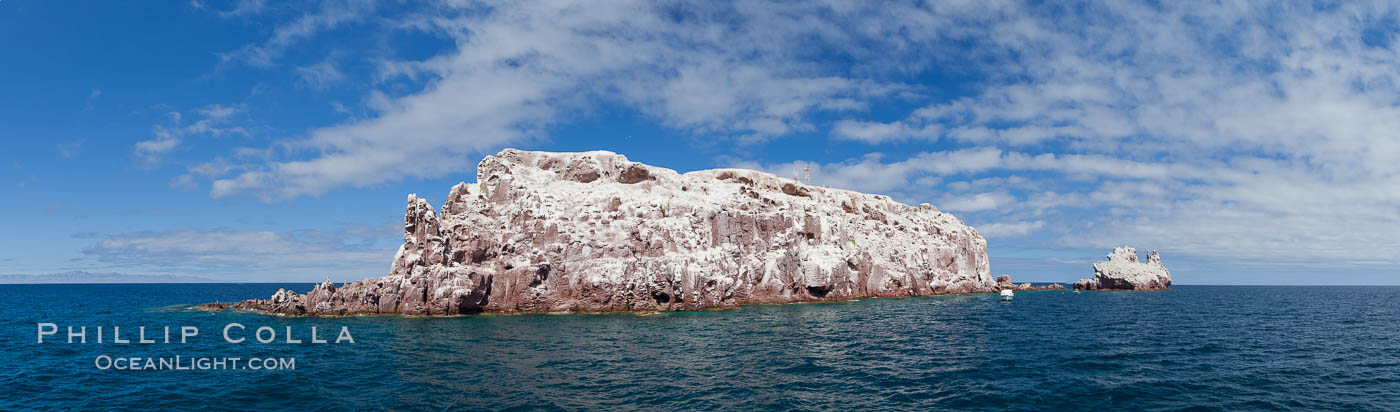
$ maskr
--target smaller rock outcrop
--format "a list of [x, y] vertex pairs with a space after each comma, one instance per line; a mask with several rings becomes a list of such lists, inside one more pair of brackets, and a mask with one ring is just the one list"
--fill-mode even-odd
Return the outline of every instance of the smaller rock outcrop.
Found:
[[231, 304], [218, 302], [214, 302], [212, 303], [207, 303], [198, 305], [193, 308], [196, 310], [213, 312], [217, 312], [225, 310], [229, 308]]
[[1087, 290], [1165, 290], [1172, 284], [1170, 273], [1162, 264], [1156, 251], [1149, 251], [1144, 262], [1139, 262], [1135, 248], [1125, 246], [1116, 248], [1106, 256], [1108, 260], [1093, 264], [1096, 277], [1078, 280], [1074, 285], [1074, 289]]
[[1029, 282], [1027, 282], [1020, 284], [1014, 284], [1011, 280], [1010, 275], [1002, 274], [996, 278], [998, 289], [1008, 289], [1016, 291], [1050, 290], [1061, 290], [1066, 288], [1058, 283], [1052, 283], [1048, 285], [1036, 286]]

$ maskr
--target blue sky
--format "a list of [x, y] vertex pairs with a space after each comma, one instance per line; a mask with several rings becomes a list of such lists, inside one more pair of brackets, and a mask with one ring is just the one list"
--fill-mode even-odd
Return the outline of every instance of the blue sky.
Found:
[[641, 162], [686, 171], [719, 167], [748, 167], [781, 173], [811, 164], [815, 183], [891, 195], [907, 203], [931, 202], [977, 228], [988, 238], [994, 271], [1033, 281], [1070, 281], [1087, 275], [1090, 264], [1117, 244], [1159, 250], [1180, 284], [1400, 284], [1400, 106], [1400, 49], [1396, 44], [1397, 6], [1387, 2], [1196, 3], [1192, 2], [739, 2], [605, 2], [196, 1], [147, 3], [0, 1], [0, 81], [4, 202], [0, 202], [0, 273], [105, 272], [188, 275], [239, 281], [354, 279], [384, 274], [399, 243], [404, 196], [414, 192], [439, 202], [453, 183], [473, 180], [477, 160], [506, 147], [552, 151], [613, 150]]

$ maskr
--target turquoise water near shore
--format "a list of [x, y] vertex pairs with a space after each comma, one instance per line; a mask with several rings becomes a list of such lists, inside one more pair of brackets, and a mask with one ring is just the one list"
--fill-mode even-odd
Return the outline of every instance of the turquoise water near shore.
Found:
[[[1400, 287], [1177, 286], [1162, 292], [1021, 292], [1008, 304], [989, 294], [746, 307], [732, 310], [646, 314], [535, 315], [486, 315], [452, 318], [367, 317], [334, 319], [283, 318], [243, 313], [209, 313], [188, 310], [187, 304], [268, 296], [280, 287], [309, 290], [310, 284], [168, 284], [160, 285], [0, 285], [1, 410], [26, 409], [378, 409], [419, 410], [648, 409], [673, 410], [903, 409], [1084, 410], [1249, 410], [1385, 410], [1400, 407]], [[98, 370], [93, 359], [104, 354], [113, 357], [295, 357], [295, 370]], [[91, 344], [98, 326], [122, 326], [124, 337], [137, 327], [197, 326], [201, 335], [183, 344]], [[332, 341], [342, 325], [352, 333], [355, 344], [261, 344], [252, 339], [258, 326], [274, 327], [280, 343], [288, 326], [304, 341], [311, 325]], [[89, 327], [89, 344], [66, 344], [64, 331], [36, 344], [36, 323]], [[232, 321], [247, 326], [244, 344], [225, 343], [219, 331]]]

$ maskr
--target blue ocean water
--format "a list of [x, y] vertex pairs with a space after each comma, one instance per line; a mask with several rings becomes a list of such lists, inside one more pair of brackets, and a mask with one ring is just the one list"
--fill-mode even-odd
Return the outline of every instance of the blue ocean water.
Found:
[[[746, 307], [734, 310], [650, 314], [486, 315], [452, 318], [381, 317], [313, 319], [189, 311], [186, 304], [270, 296], [279, 286], [307, 290], [310, 284], [169, 284], [165, 285], [0, 285], [0, 386], [0, 410], [27, 409], [393, 409], [397, 410], [510, 409], [809, 410], [813, 409], [1146, 410], [1393, 410], [1400, 407], [1400, 287], [1312, 287], [1178, 286], [1163, 292], [1021, 292], [1012, 303], [1001, 303], [991, 294]], [[196, 326], [201, 334], [186, 344], [66, 344], [64, 331], [36, 344], [38, 322], [69, 326], [121, 326], [126, 337], [131, 329]], [[94, 363], [100, 357], [293, 357], [295, 370], [99, 370]], [[258, 326], [273, 326], [281, 336], [289, 325], [303, 341], [312, 325], [330, 339], [343, 325], [352, 333], [355, 344], [259, 344], [252, 339]], [[227, 344], [219, 333], [231, 321], [245, 325], [248, 342]]]

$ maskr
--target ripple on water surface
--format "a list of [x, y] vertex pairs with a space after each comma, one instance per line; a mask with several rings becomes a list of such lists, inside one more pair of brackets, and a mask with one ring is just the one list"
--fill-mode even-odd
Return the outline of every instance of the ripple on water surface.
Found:
[[[269, 295], [280, 286], [307, 289], [307, 285], [217, 284], [211, 285], [0, 285], [0, 299], [6, 302], [0, 348], [11, 368], [0, 373], [7, 396], [0, 397], [0, 409], [60, 407], [95, 409], [131, 407], [188, 409], [196, 405], [216, 409], [287, 408], [333, 409], [371, 405], [387, 409], [855, 409], [859, 408], [1094, 409], [1391, 409], [1400, 404], [1400, 351], [1394, 345], [1400, 313], [1400, 288], [1302, 287], [1177, 287], [1165, 292], [1027, 292], [1005, 305], [990, 294], [747, 307], [734, 310], [648, 314], [558, 315], [490, 315], [436, 319], [393, 317], [297, 319], [184, 310], [192, 303]], [[187, 345], [35, 345], [34, 323], [47, 321], [64, 325], [199, 326], [203, 339]], [[130, 356], [281, 356], [297, 358], [294, 371], [98, 371], [91, 362], [99, 354]], [[349, 326], [356, 344], [226, 344], [217, 333], [228, 322], [304, 330], [314, 325], [326, 332]]]

